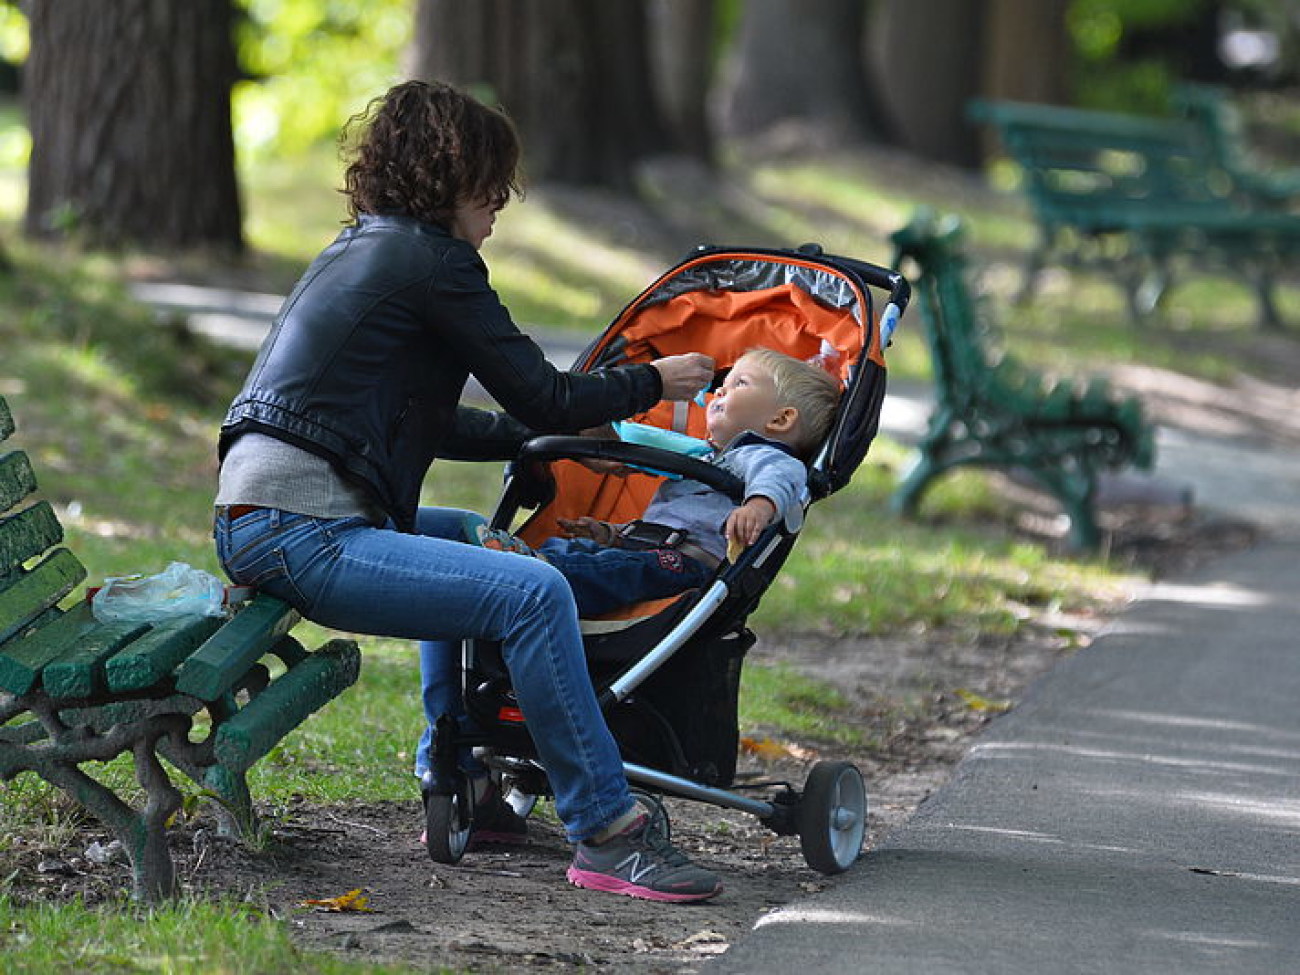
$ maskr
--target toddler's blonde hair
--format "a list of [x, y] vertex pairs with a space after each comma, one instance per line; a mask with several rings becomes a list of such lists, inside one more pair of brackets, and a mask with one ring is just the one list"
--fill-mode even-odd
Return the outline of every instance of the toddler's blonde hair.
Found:
[[793, 407], [797, 412], [797, 420], [788, 443], [805, 458], [811, 455], [821, 444], [828, 433], [840, 400], [841, 388], [839, 381], [819, 366], [767, 348], [751, 348], [738, 359], [756, 366], [772, 377], [779, 407]]

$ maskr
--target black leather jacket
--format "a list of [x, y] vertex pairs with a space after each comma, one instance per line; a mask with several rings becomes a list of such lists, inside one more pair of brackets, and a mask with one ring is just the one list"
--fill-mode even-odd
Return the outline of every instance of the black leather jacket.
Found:
[[[524, 440], [537, 433], [573, 432], [641, 412], [662, 397], [659, 371], [645, 364], [583, 374], [561, 372], [547, 362], [537, 345], [518, 330], [489, 284], [487, 270], [476, 251], [440, 227], [400, 215], [363, 215], [316, 258], [285, 302], [220, 430], [219, 456], [244, 432], [259, 431], [302, 447], [330, 460], [343, 475], [361, 486], [402, 530], [411, 530], [423, 479], [435, 456], [466, 460], [509, 459]], [[471, 372], [508, 415], [457, 405]]]

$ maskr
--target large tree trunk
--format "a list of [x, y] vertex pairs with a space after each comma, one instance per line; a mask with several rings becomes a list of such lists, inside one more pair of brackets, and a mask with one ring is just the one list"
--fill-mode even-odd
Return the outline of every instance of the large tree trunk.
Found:
[[716, 38], [716, 0], [651, 0], [650, 8], [652, 79], [667, 124], [679, 151], [710, 164], [714, 161], [714, 141], [708, 116], [708, 98], [713, 78], [713, 55]]
[[1070, 0], [988, 0], [981, 93], [985, 98], [1063, 104], [1068, 101], [1072, 48], [1066, 21]]
[[231, 0], [40, 0], [30, 5], [31, 50], [23, 83], [32, 140], [25, 232], [33, 236], [81, 235], [96, 244], [171, 248], [210, 247], [237, 252], [243, 245], [230, 110], [230, 89], [236, 69], [231, 32]]
[[437, 78], [471, 88], [485, 84], [516, 122], [524, 142], [526, 170], [531, 179], [628, 189], [633, 185], [636, 162], [669, 150], [670, 142], [655, 102], [650, 82], [647, 15], [644, 0], [550, 0], [545, 4], [520, 0], [492, 0], [472, 4], [443, 0], [420, 0], [412, 56], [412, 72], [416, 77]]
[[880, 83], [892, 115], [900, 147], [929, 159], [971, 168], [979, 163], [978, 138], [965, 117], [966, 102], [978, 93], [986, 0], [887, 0], [878, 10], [871, 27], [871, 48]]
[[738, 38], [733, 46], [720, 98], [720, 125], [728, 136], [758, 135], [784, 123], [797, 123], [802, 133], [836, 145], [879, 140], [885, 128], [875, 114], [862, 59], [866, 9], [863, 0], [750, 0], [744, 5]]

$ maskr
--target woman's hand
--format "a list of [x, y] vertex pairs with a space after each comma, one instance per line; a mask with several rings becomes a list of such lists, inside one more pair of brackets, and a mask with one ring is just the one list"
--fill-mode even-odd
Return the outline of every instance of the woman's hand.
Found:
[[690, 400], [707, 387], [713, 381], [714, 359], [701, 353], [687, 353], [661, 358], [650, 363], [660, 372], [663, 390], [662, 398], [666, 400]]

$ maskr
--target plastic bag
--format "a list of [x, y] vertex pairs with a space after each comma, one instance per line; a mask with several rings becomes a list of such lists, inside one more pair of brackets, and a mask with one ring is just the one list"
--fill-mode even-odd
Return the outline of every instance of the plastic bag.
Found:
[[163, 572], [150, 576], [137, 575], [107, 578], [104, 584], [91, 598], [92, 613], [99, 622], [137, 622], [154, 623], [186, 616], [220, 616], [224, 614], [225, 588], [221, 580], [208, 573], [181, 562], [171, 562]]

